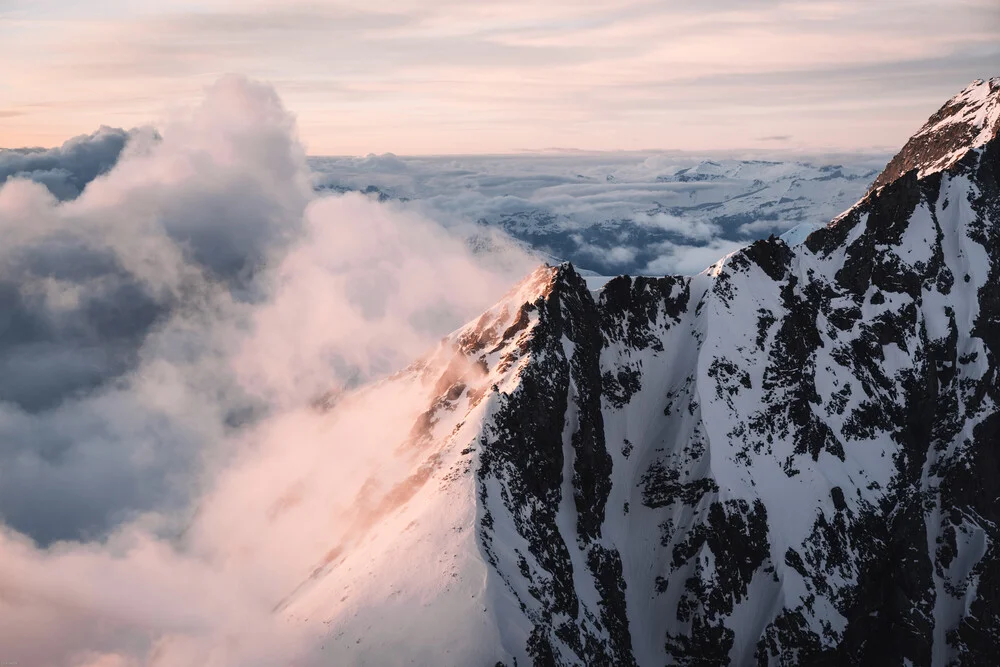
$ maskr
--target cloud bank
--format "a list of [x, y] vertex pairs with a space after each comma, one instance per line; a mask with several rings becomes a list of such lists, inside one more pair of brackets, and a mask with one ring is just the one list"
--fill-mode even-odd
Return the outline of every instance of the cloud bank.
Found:
[[[440, 222], [478, 251], [488, 249], [493, 260], [515, 240], [542, 260], [569, 260], [582, 269], [604, 274], [652, 274], [697, 272], [716, 259], [711, 249], [730, 249], [802, 224], [820, 226], [858, 200], [888, 157], [881, 154], [797, 154], [762, 152], [695, 154], [680, 152], [595, 153], [562, 151], [500, 156], [403, 157], [390, 154], [350, 157], [308, 157], [313, 187], [324, 193], [360, 192], [378, 201], [398, 203], [397, 208]], [[268, 222], [264, 211], [243, 212], [240, 207], [270, 206], [270, 202], [240, 197], [220, 211], [179, 203], [181, 214], [165, 221], [172, 239], [188, 242], [198, 261], [231, 278], [261, 262], [261, 248], [270, 247], [285, 230]], [[105, 127], [92, 135], [74, 139], [61, 148], [48, 151], [26, 149], [0, 152], [0, 163], [7, 157], [7, 176], [0, 172], [0, 183], [15, 177], [43, 183], [59, 200], [75, 198], [87, 183], [108, 170], [132, 135], [150, 143], [157, 141], [155, 130], [113, 130]], [[255, 225], [252, 230], [220, 221], [227, 217]], [[219, 218], [214, 223], [198, 216]]]
[[210, 87], [202, 104], [162, 128], [162, 137], [144, 131], [130, 134], [117, 163], [66, 202], [38, 180], [15, 175], [0, 188], [0, 412], [0, 640], [5, 660], [57, 666], [189, 665], [274, 665], [309, 653], [309, 641], [272, 615], [273, 606], [314, 566], [345, 519], [359, 479], [385, 461], [385, 448], [405, 435], [420, 407], [417, 397], [376, 387], [357, 395], [349, 390], [424, 354], [444, 334], [488, 306], [535, 261], [506, 247], [502, 257], [474, 256], [463, 240], [415, 213], [356, 194], [316, 199], [294, 122], [270, 87], [230, 76]]
[[634, 274], [696, 273], [729, 251], [770, 234], [779, 234], [799, 224], [822, 225], [859, 200], [888, 157], [880, 154], [805, 155], [743, 154], [693, 154], [678, 152], [544, 152], [534, 154], [494, 156], [405, 157], [390, 154], [351, 158], [311, 158], [316, 187], [338, 192], [358, 190], [377, 200], [391, 201], [433, 219], [472, 239], [486, 230], [500, 230], [544, 255], [571, 260], [576, 266], [606, 275]]
[[102, 126], [99, 130], [89, 135], [82, 135], [69, 139], [59, 147], [48, 149], [0, 149], [0, 184], [11, 178], [25, 178], [45, 185], [56, 199], [65, 200], [75, 198], [89, 182], [110, 170], [117, 161], [130, 136], [128, 132], [121, 129]]

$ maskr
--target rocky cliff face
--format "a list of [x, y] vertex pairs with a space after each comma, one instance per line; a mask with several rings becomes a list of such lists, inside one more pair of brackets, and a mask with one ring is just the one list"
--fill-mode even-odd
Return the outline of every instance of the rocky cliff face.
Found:
[[[445, 341], [433, 360], [410, 371], [422, 374], [435, 399], [413, 433], [414, 461], [430, 464], [426, 494], [458, 493], [468, 504], [439, 509], [440, 522], [421, 539], [461, 532], [455, 551], [481, 560], [453, 574], [477, 628], [485, 627], [480, 651], [457, 649], [438, 664], [573, 665], [904, 665], [992, 664], [1000, 653], [1000, 225], [1000, 142], [997, 138], [1000, 80], [975, 83], [937, 113], [890, 165], [864, 200], [794, 249], [773, 238], [734, 253], [697, 277], [616, 278], [595, 294], [569, 265], [540, 269], [498, 306]], [[346, 567], [340, 555], [324, 565], [331, 581]], [[334, 626], [342, 625], [335, 607], [326, 606]]]
[[[794, 251], [778, 240], [760, 241], [694, 278], [615, 278], [594, 298], [567, 265], [553, 270], [548, 294], [530, 306], [540, 314], [529, 340], [530, 362], [516, 391], [498, 396], [498, 406], [482, 437], [478, 481], [485, 518], [478, 531], [485, 552], [532, 625], [523, 645], [509, 647], [521, 660], [537, 664], [985, 664], [1000, 654], [1000, 562], [997, 547], [1000, 512], [1000, 398], [997, 377], [1000, 349], [1000, 147], [997, 135], [1000, 80], [976, 83], [942, 108], [889, 166], [865, 199]], [[499, 512], [510, 515], [520, 541], [505, 559], [494, 556], [492, 524]]]

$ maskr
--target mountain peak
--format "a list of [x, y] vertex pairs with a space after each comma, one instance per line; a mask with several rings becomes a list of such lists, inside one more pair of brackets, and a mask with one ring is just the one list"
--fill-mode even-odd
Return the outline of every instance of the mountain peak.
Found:
[[1000, 130], [1000, 76], [989, 79], [977, 79], [943, 105], [904, 146], [889, 163], [873, 184], [872, 190], [878, 189], [914, 169], [919, 169], [920, 176], [948, 169], [957, 163], [971, 150], [979, 147], [996, 138]]
[[[614, 277], [596, 297], [569, 263], [539, 267], [476, 320], [450, 334], [430, 356], [371, 390], [372, 412], [402, 397], [418, 416], [387, 432], [402, 443], [355, 492], [359, 519], [329, 539], [330, 550], [279, 608], [290, 622], [318, 625], [321, 649], [337, 664], [388, 664], [407, 654], [433, 664], [608, 665], [995, 664], [1000, 641], [1000, 507], [995, 484], [1000, 413], [996, 361], [1000, 356], [1000, 275], [993, 260], [1000, 243], [1000, 150], [996, 150], [998, 80], [975, 83], [946, 104], [894, 160], [899, 175], [796, 248], [774, 238], [756, 242], [694, 277]], [[914, 175], [944, 170], [919, 184]]]

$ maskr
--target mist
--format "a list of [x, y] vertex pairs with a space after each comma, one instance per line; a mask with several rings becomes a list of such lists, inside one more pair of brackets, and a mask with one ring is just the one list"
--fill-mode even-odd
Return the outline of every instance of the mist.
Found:
[[5, 659], [44, 665], [270, 665], [307, 658], [312, 640], [273, 611], [350, 526], [354, 499], [363, 481], [394, 474], [394, 452], [427, 400], [424, 389], [377, 381], [432, 350], [441, 337], [487, 308], [537, 261], [498, 237], [498, 252], [472, 255], [465, 240], [419, 214], [357, 194], [317, 197], [294, 121], [270, 86], [229, 76], [207, 90], [203, 104], [149, 129], [128, 132], [115, 159], [77, 192], [38, 175], [44, 167], [19, 167], [0, 189], [0, 418], [0, 645]]

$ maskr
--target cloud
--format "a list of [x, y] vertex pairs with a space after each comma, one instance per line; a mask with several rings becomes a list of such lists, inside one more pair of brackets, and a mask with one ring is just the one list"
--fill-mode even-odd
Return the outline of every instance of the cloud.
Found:
[[649, 263], [645, 268], [644, 273], [651, 275], [692, 275], [701, 271], [724, 256], [746, 246], [748, 242], [732, 241], [717, 239], [704, 246], [693, 246], [677, 244], [667, 242], [659, 245], [657, 249], [658, 257]]
[[768, 136], [758, 137], [758, 141], [773, 142], [783, 142], [788, 141], [793, 137], [790, 135], [772, 135]]
[[[53, 195], [62, 200], [71, 199], [79, 195], [85, 185], [98, 176], [109, 171], [116, 162], [129, 137], [129, 133], [121, 129], [102, 126], [98, 131], [88, 135], [82, 135], [68, 140], [60, 147], [49, 149], [34, 149], [0, 150], [0, 185], [11, 178], [25, 178], [45, 185]], [[10, 112], [11, 116], [20, 114], [20, 112]]]
[[791, 135], [793, 147], [848, 149], [900, 144], [941, 102], [974, 78], [994, 73], [1000, 30], [1000, 10], [995, 2], [969, 1], [907, 5], [840, 0], [820, 3], [754, 2], [686, 6], [682, 3], [614, 2], [484, 2], [468, 8], [450, 0], [400, 1], [367, 8], [354, 3], [279, 2], [267, 0], [249, 5], [207, 0], [194, 12], [184, 4], [168, 3], [140, 12], [128, 3], [116, 3], [99, 12], [63, 11], [60, 21], [46, 21], [43, 8], [23, 5], [17, 26], [0, 45], [0, 58], [9, 65], [6, 106], [30, 112], [0, 127], [0, 144], [21, 136], [47, 145], [110, 113], [134, 124], [161, 113], [162, 99], [191, 100], [201, 85], [223, 72], [238, 71], [273, 79], [299, 115], [304, 136], [314, 154], [503, 152], [551, 146], [606, 149], [680, 148], [698, 150], [757, 145], [759, 136]]
[[[513, 235], [543, 258], [572, 260], [579, 267], [603, 273], [640, 273], [655, 257], [651, 250], [664, 240], [697, 246], [718, 238], [733, 240], [759, 236], [803, 222], [821, 223], [835, 216], [860, 196], [885, 157], [865, 155], [818, 156], [777, 154], [760, 150], [740, 157], [770, 161], [742, 162], [727, 155], [674, 153], [547, 153], [522, 156], [463, 156], [428, 158], [370, 154], [362, 158], [314, 158], [312, 180], [323, 191], [359, 190], [382, 201], [395, 200], [401, 209], [439, 221], [475, 248], [491, 247], [490, 256]], [[260, 249], [277, 241], [266, 236], [295, 233], [267, 222], [266, 208], [275, 200], [246, 197], [217, 210], [177, 199], [183, 215], [170, 214], [168, 201], [161, 217], [168, 234], [190, 252], [199, 253], [201, 265], [211, 264], [217, 275], [252, 274], [262, 261]], [[255, 219], [258, 234], [248, 234], [249, 224], [225, 224], [226, 216], [246, 222]], [[136, 147], [156, 139], [134, 132]], [[836, 160], [839, 171], [816, 165]], [[197, 217], [212, 216], [215, 224], [204, 224]], [[191, 234], [200, 235], [191, 246]]]
[[[135, 135], [114, 169], [90, 183], [81, 197], [61, 204], [40, 184], [17, 177], [0, 189], [0, 223], [6, 242], [0, 250], [0, 302], [3, 306], [0, 351], [0, 436], [7, 444], [1, 457], [7, 480], [0, 490], [0, 511], [9, 524], [42, 542], [102, 533], [127, 513], [142, 511], [183, 495], [174, 486], [195, 467], [202, 437], [218, 435], [216, 421], [248, 409], [224, 372], [209, 385], [187, 386], [203, 379], [185, 370], [221, 355], [213, 326], [199, 308], [235, 319], [243, 302], [253, 300], [253, 273], [301, 226], [301, 216], [310, 196], [301, 148], [288, 133], [291, 126], [271, 89], [224, 79], [183, 127], [167, 128], [165, 139]], [[92, 137], [72, 141], [58, 151], [40, 153], [33, 165], [45, 160], [74, 165], [81, 178], [93, 175], [84, 170], [117, 159], [126, 133], [103, 130]], [[150, 404], [161, 389], [175, 403]], [[219, 391], [224, 400], [202, 400]], [[184, 420], [174, 410], [190, 412]]]
[[648, 216], [648, 219], [639, 218], [640, 224], [648, 224], [672, 233], [687, 239], [699, 241], [708, 241], [722, 233], [720, 226], [709, 219], [701, 218], [696, 216], [684, 217], [658, 212]]
[[801, 221], [793, 221], [777, 219], [762, 219], [740, 225], [737, 230], [739, 234], [747, 236], [758, 236], [766, 232], [775, 231], [785, 231], [797, 225]]
[[548, 256], [572, 261], [578, 267], [605, 274], [642, 273], [658, 258], [658, 248], [696, 248], [726, 241], [742, 243], [801, 222], [824, 224], [857, 201], [886, 161], [887, 156], [866, 154], [815, 156], [760, 151], [743, 154], [695, 154], [676, 152], [550, 153], [501, 156], [406, 157], [394, 155], [311, 159], [315, 187], [336, 191], [351, 190], [398, 202], [399, 207], [438, 221], [476, 246], [482, 233], [499, 229]]
[[229, 76], [208, 89], [204, 103], [162, 127], [162, 136], [135, 134], [111, 169], [91, 182], [77, 198], [61, 202], [40, 183], [15, 177], [0, 187], [0, 424], [0, 642], [6, 660], [66, 667], [274, 665], [314, 651], [301, 626], [285, 624], [272, 610], [305, 577], [349, 525], [358, 485], [400, 472], [392, 452], [427, 405], [426, 389], [382, 383], [351, 391], [431, 350], [441, 336], [491, 305], [535, 260], [507, 245], [483, 257], [471, 254], [464, 239], [411, 211], [357, 194], [315, 198], [293, 120], [270, 87]]

